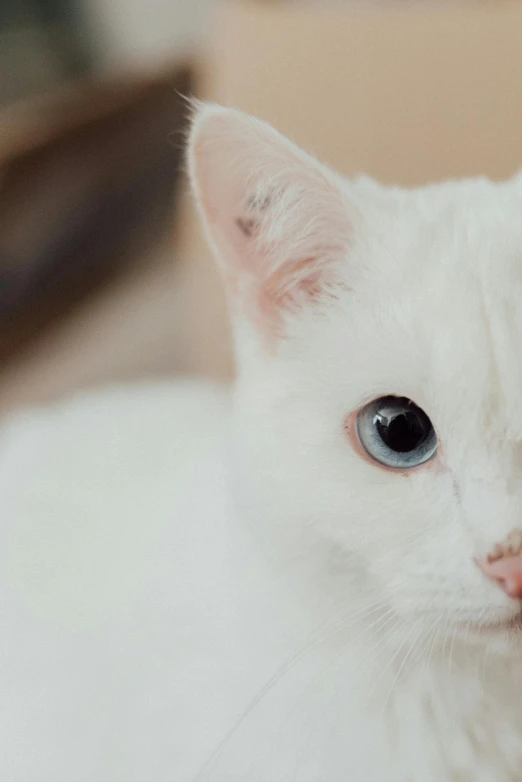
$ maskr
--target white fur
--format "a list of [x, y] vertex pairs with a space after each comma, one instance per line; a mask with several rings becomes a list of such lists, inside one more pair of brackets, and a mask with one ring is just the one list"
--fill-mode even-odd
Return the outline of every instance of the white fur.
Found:
[[[0, 779], [10, 782], [204, 782], [518, 782], [522, 765], [522, 672], [519, 637], [490, 625], [515, 615], [519, 607], [483, 576], [473, 561], [522, 522], [522, 434], [521, 399], [522, 187], [520, 179], [498, 184], [480, 180], [439, 184], [417, 190], [384, 189], [365, 178], [345, 183], [266, 126], [237, 112], [206, 106], [197, 111], [191, 138], [190, 170], [209, 236], [228, 281], [236, 331], [238, 375], [232, 413], [227, 392], [189, 383], [116, 390], [79, 398], [48, 411], [25, 412], [4, 423], [0, 443], [0, 748]], [[387, 471], [362, 459], [344, 429], [345, 418], [370, 398], [391, 393], [410, 397], [430, 415], [442, 444], [436, 460], [406, 474]], [[237, 217], [254, 221], [251, 235], [238, 228]]]

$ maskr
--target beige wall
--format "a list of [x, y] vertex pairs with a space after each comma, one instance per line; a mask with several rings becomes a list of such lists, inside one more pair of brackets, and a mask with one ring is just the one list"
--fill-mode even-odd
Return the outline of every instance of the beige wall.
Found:
[[522, 165], [522, 2], [516, 0], [453, 2], [400, 2], [364, 3], [340, 2], [335, 4], [271, 2], [260, 0], [223, 0], [214, 39], [214, 63], [208, 70], [207, 92], [215, 99], [261, 116], [346, 174], [363, 171], [384, 181], [405, 184], [418, 184], [434, 179], [472, 175], [506, 176]]

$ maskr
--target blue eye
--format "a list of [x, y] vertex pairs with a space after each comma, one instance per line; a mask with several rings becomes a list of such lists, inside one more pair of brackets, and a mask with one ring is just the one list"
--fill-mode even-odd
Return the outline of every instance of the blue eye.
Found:
[[429, 460], [435, 455], [437, 448], [437, 438], [429, 417], [409, 399], [402, 397], [386, 396], [373, 401], [363, 408], [357, 416], [356, 429], [358, 440], [368, 455], [378, 463], [398, 469], [405, 469], [417, 466]]

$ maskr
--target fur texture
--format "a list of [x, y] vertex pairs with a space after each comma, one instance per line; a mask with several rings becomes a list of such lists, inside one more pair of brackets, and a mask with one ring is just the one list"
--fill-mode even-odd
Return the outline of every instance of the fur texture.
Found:
[[[120, 390], [84, 397], [49, 411], [25, 413], [4, 424], [0, 448], [1, 555], [0, 648], [0, 778], [9, 782], [116, 782], [465, 782], [518, 782], [522, 765], [520, 630], [508, 624], [521, 610], [475, 564], [522, 525], [522, 419], [520, 415], [522, 316], [522, 181], [495, 183], [482, 180], [443, 183], [416, 190], [386, 189], [367, 179], [343, 181], [259, 120], [207, 104], [196, 111], [189, 146], [190, 173], [200, 210], [228, 288], [237, 346], [238, 375], [232, 408], [225, 392], [191, 384]], [[430, 415], [440, 443], [436, 459], [406, 472], [387, 470], [362, 457], [353, 432], [355, 413], [370, 399], [391, 394], [411, 398]]]

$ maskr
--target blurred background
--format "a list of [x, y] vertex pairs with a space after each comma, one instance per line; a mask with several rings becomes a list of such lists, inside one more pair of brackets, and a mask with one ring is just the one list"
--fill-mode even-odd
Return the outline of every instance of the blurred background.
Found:
[[522, 166], [522, 0], [0, 0], [0, 415], [17, 406], [54, 400], [76, 390], [113, 382], [190, 373], [225, 379], [233, 374], [226, 314], [220, 284], [195, 220], [183, 173], [182, 147], [188, 112], [184, 96], [194, 94], [239, 107], [263, 117], [343, 173], [367, 172], [386, 182], [408, 185], [449, 177], [483, 174], [502, 179]]

